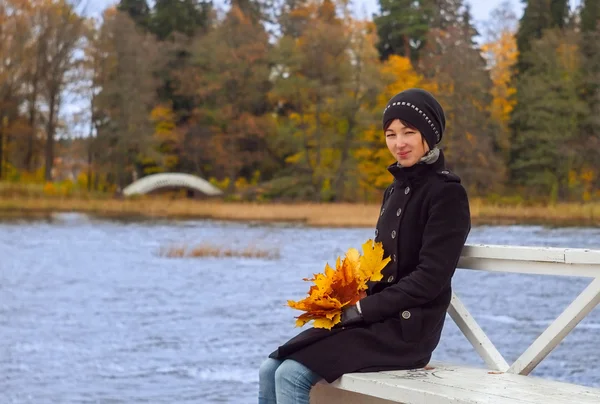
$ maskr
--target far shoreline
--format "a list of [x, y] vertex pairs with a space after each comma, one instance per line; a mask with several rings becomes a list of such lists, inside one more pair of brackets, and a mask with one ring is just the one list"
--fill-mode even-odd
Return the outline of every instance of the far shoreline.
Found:
[[[38, 219], [51, 218], [52, 214], [73, 212], [86, 214], [102, 219], [133, 220], [175, 219], [180, 220], [200, 220], [207, 219], [238, 222], [269, 223], [287, 223], [319, 228], [375, 228], [380, 206], [375, 204], [329, 203], [274, 203], [226, 202], [214, 200], [171, 199], [156, 197], [148, 197], [132, 199], [41, 198], [6, 197], [0, 199], [0, 221], [15, 219]], [[600, 203], [579, 204], [575, 203], [560, 203], [544, 206], [502, 206], [483, 202], [476, 199], [471, 201], [472, 226], [495, 225], [537, 225], [551, 227], [600, 227]]]

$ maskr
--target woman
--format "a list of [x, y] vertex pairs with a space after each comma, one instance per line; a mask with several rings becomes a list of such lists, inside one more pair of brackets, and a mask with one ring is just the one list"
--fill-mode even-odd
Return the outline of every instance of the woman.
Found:
[[391, 256], [391, 261], [382, 272], [384, 276], [381, 281], [370, 283], [366, 295], [355, 305], [344, 310], [341, 323], [331, 330], [312, 328], [304, 331], [273, 352], [260, 368], [259, 404], [308, 404], [310, 388], [321, 379], [331, 382], [346, 373], [420, 368], [427, 364], [440, 339], [446, 313], [451, 297], [451, 280], [470, 229], [470, 213], [467, 195], [458, 177], [446, 169], [443, 152], [436, 147], [441, 141], [445, 126], [445, 117], [442, 107], [431, 94], [421, 89], [409, 89], [398, 94], [389, 101], [383, 113], [383, 128], [388, 149], [397, 161], [387, 168], [394, 178], [392, 184], [386, 189], [375, 233], [375, 241], [381, 242], [386, 256]]

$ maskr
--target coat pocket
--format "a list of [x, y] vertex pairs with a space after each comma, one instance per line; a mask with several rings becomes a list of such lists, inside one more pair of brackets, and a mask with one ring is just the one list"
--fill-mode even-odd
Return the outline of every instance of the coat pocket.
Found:
[[416, 342], [420, 340], [422, 336], [423, 322], [423, 311], [421, 307], [416, 307], [401, 311], [399, 315], [401, 323], [403, 340], [406, 342]]

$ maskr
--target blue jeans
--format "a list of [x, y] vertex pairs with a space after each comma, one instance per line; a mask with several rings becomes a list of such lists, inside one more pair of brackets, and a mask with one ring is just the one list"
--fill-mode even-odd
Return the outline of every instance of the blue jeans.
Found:
[[269, 358], [262, 363], [259, 373], [259, 404], [309, 404], [309, 399], [310, 389], [322, 378], [300, 363], [289, 359], [282, 361]]

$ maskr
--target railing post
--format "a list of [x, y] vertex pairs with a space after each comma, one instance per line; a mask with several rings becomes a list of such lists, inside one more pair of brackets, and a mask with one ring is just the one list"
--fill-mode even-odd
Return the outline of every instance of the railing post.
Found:
[[465, 336], [486, 363], [490, 369], [504, 372], [509, 369], [509, 365], [472, 316], [457, 296], [453, 293], [448, 313]]

